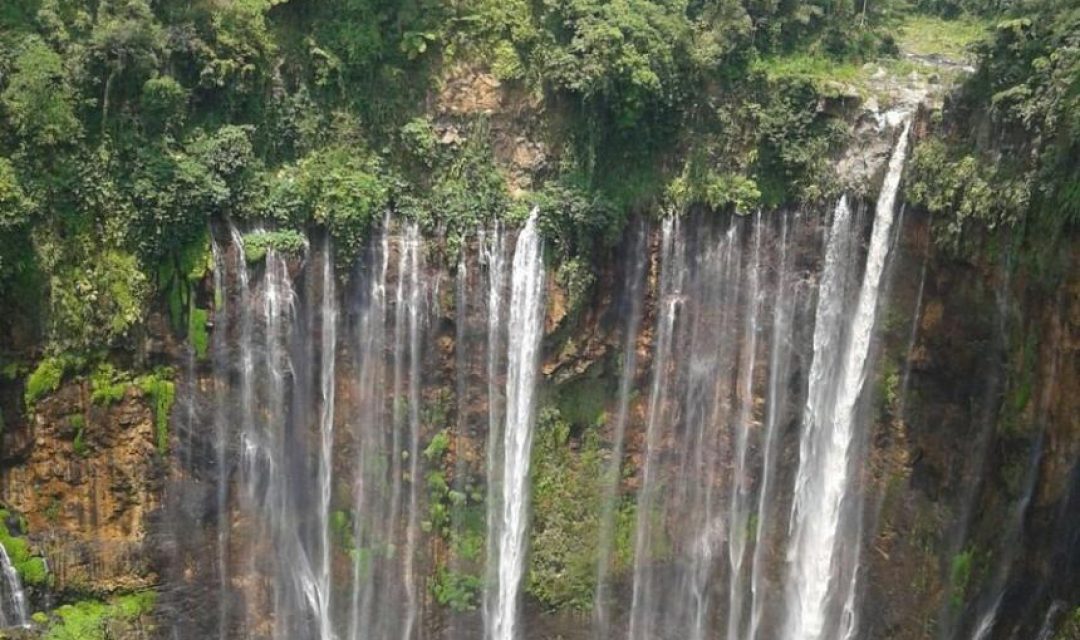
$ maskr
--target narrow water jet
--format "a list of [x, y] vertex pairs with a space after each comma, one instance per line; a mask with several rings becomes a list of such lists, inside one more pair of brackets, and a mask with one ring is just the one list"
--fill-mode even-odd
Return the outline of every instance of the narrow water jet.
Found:
[[316, 576], [317, 626], [320, 640], [334, 640], [331, 613], [332, 589], [331, 542], [331, 504], [333, 472], [334, 414], [336, 375], [338, 310], [331, 242], [328, 237], [324, 248], [321, 290], [320, 365], [320, 384], [321, 406], [319, 430], [320, 438], [318, 469], [319, 508], [317, 525], [319, 534], [319, 561]]
[[646, 420], [645, 447], [641, 486], [638, 495], [636, 510], [632, 596], [629, 618], [628, 640], [642, 640], [653, 637], [652, 626], [655, 616], [653, 605], [653, 573], [648, 556], [652, 546], [652, 516], [656, 503], [656, 464], [655, 453], [666, 399], [669, 359], [674, 325], [680, 302], [683, 276], [681, 245], [677, 245], [678, 219], [668, 217], [662, 223], [660, 284], [657, 298], [659, 307], [654, 351]]
[[622, 359], [610, 456], [603, 478], [602, 511], [599, 530], [596, 585], [594, 597], [594, 636], [599, 639], [609, 638], [611, 632], [611, 622], [609, 610], [608, 577], [611, 567], [616, 505], [618, 491], [622, 470], [625, 437], [630, 407], [630, 398], [637, 371], [637, 341], [642, 312], [642, 292], [647, 264], [647, 229], [642, 225], [634, 229], [633, 238], [632, 259], [628, 259], [626, 273], [628, 310], [624, 327]]
[[775, 472], [780, 446], [780, 425], [787, 402], [788, 379], [793, 355], [792, 340], [792, 322], [796, 301], [796, 290], [790, 270], [789, 247], [790, 215], [782, 217], [779, 241], [779, 255], [773, 302], [766, 403], [761, 481], [757, 504], [757, 524], [755, 532], [750, 585], [750, 618], [747, 639], [756, 640], [759, 636], [766, 608], [766, 582], [767, 542], [773, 526], [770, 506], [774, 497]]
[[530, 460], [536, 409], [536, 389], [539, 372], [539, 351], [544, 319], [544, 272], [542, 260], [542, 245], [537, 228], [537, 212], [535, 208], [517, 238], [513, 260], [507, 346], [506, 422], [503, 438], [503, 489], [500, 508], [501, 527], [498, 540], [498, 592], [493, 613], [492, 640], [514, 640], [517, 636], [519, 593], [525, 566]]
[[733, 426], [736, 431], [736, 446], [732, 481], [734, 485], [731, 496], [728, 530], [729, 582], [729, 599], [727, 633], [728, 640], [737, 640], [743, 637], [743, 613], [746, 578], [744, 568], [747, 537], [746, 533], [750, 515], [751, 471], [748, 467], [747, 452], [749, 445], [754, 398], [753, 393], [753, 380], [757, 352], [761, 249], [763, 230], [759, 212], [754, 218], [753, 249], [748, 275], [747, 292], [743, 302], [745, 316], [742, 340], [743, 348], [736, 400], [738, 408]]
[[0, 574], [2, 574], [2, 589], [0, 589], [0, 629], [22, 627], [28, 626], [29, 621], [25, 593], [18, 573], [12, 563], [6, 548], [0, 543]]

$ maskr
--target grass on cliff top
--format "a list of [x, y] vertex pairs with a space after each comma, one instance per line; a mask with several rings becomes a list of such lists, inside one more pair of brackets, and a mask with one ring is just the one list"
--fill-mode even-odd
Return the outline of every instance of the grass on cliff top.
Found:
[[763, 73], [770, 82], [793, 78], [810, 80], [818, 90], [824, 93], [831, 93], [830, 88], [838, 89], [846, 85], [853, 85], [859, 83], [864, 75], [861, 65], [848, 61], [841, 61], [831, 57], [819, 54], [798, 53], [794, 54], [763, 57], [754, 61], [751, 66], [752, 71]]
[[[884, 56], [869, 60], [867, 64], [834, 58], [823, 53], [801, 52], [792, 54], [763, 57], [753, 62], [752, 70], [762, 73], [772, 82], [788, 79], [809, 80], [821, 94], [826, 96], [855, 95], [867, 96], [881, 90], [882, 83], [873, 77], [882, 69], [892, 78], [906, 78], [914, 74], [924, 77], [939, 75], [946, 79], [954, 75], [956, 71], [918, 59]], [[897, 27], [897, 45], [902, 53], [922, 57], [936, 56], [957, 64], [970, 64], [975, 60], [971, 47], [987, 34], [989, 23], [974, 18], [964, 17], [949, 20], [932, 16], [914, 14], [906, 17]]]
[[901, 51], [920, 56], [941, 56], [957, 62], [973, 63], [974, 57], [970, 47], [986, 35], [989, 26], [987, 22], [969, 17], [949, 19], [925, 15], [909, 15], [899, 27], [897, 43]]

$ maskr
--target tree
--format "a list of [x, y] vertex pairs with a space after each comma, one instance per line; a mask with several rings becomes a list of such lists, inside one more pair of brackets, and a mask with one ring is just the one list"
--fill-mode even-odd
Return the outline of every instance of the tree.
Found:
[[47, 148], [76, 141], [81, 135], [81, 126], [75, 115], [74, 106], [76, 98], [75, 93], [67, 81], [62, 58], [37, 37], [25, 39], [14, 64], [15, 70], [7, 87], [0, 97], [6, 112], [17, 134], [30, 146]]

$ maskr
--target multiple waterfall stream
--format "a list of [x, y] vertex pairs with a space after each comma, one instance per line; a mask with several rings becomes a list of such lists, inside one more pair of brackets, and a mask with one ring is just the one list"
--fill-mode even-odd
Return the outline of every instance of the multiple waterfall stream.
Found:
[[[356, 264], [335, 264], [329, 240], [315, 237], [302, 258], [269, 251], [262, 262], [248, 263], [240, 229], [214, 230], [214, 285], [217, 291], [209, 376], [188, 381], [189, 404], [206, 420], [212, 472], [190, 471], [213, 505], [189, 543], [192, 564], [214, 578], [216, 609], [201, 637], [341, 640], [460, 639], [515, 640], [532, 637], [523, 606], [530, 538], [530, 461], [546, 377], [542, 371], [549, 290], [538, 216], [535, 210], [516, 233], [497, 225], [475, 230], [457, 253], [431, 253], [417, 223], [384, 219]], [[897, 244], [896, 199], [907, 152], [909, 125], [903, 124], [873, 213], [842, 196], [833, 208], [706, 220], [678, 217], [633, 225], [624, 244], [623, 305], [613, 326], [618, 384], [606, 412], [595, 564], [595, 599], [587, 637], [638, 640], [852, 640], [865, 637], [860, 610], [869, 388], [892, 247]], [[625, 567], [615, 561], [616, 504], [632, 505], [631, 561]], [[479, 525], [484, 533], [478, 544], [468, 536]]]

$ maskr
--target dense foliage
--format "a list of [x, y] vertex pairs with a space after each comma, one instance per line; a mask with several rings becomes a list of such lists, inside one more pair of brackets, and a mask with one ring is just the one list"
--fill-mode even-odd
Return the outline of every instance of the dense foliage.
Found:
[[[832, 197], [839, 188], [829, 162], [851, 135], [843, 113], [866, 62], [896, 55], [895, 28], [905, 12], [965, 17], [965, 35], [996, 25], [977, 51], [979, 66], [928, 138], [915, 150], [907, 179], [907, 198], [935, 214], [937, 239], [958, 250], [981, 229], [1004, 229], [1018, 237], [1059, 241], [1080, 222], [1080, 9], [1068, 0], [829, 0], [454, 0], [0, 0], [0, 306], [0, 365], [20, 360], [22, 409], [31, 409], [73, 375], [88, 375], [91, 402], [102, 407], [139, 394], [152, 407], [158, 452], [169, 450], [168, 417], [177, 393], [169, 371], [143, 354], [149, 315], [155, 310], [201, 359], [208, 354], [212, 298], [202, 286], [211, 266], [210, 229], [240, 228], [246, 259], [255, 269], [268, 253], [303, 256], [310, 238], [329, 236], [343, 274], [387, 216], [413, 220], [442, 242], [447, 261], [477, 227], [496, 220], [517, 223], [535, 208], [569, 310], [596, 284], [590, 259], [618, 240], [630, 212], [678, 213], [696, 207], [739, 213]], [[532, 470], [534, 523], [526, 591], [545, 607], [585, 610], [594, 595], [596, 542], [607, 458], [597, 428], [607, 391], [582, 380], [559, 391], [540, 417]], [[426, 531], [436, 542], [431, 592], [438, 604], [460, 612], [478, 608], [483, 568], [484, 503], [476, 480], [456, 476], [445, 408], [424, 417], [435, 436], [426, 451]], [[122, 599], [63, 606], [48, 620], [50, 638], [98, 638], [140, 617], [153, 598], [130, 594]], [[457, 73], [494, 76], [527, 116], [498, 124], [498, 115], [436, 113], [435, 105]], [[544, 156], [527, 180], [508, 171], [506, 140], [519, 125], [543, 143]], [[28, 584], [48, 581], [44, 566], [0, 513], [0, 538]], [[627, 572], [634, 505], [620, 500], [615, 515], [614, 574]], [[352, 541], [354, 513], [334, 512], [334, 538], [358, 563], [373, 552]], [[960, 598], [979, 560], [968, 550], [953, 559], [952, 582]], [[75, 451], [85, 456], [84, 417], [74, 414]], [[917, 27], [947, 39], [952, 27], [933, 20]]]
[[1049, 257], [1048, 244], [1063, 240], [1080, 222], [1080, 8], [1058, 0], [1036, 0], [997, 23], [992, 35], [977, 48], [981, 63], [945, 116], [945, 139], [929, 139], [917, 148], [907, 195], [938, 215], [938, 238], [960, 250], [967, 240], [980, 237], [971, 231], [1000, 228], [1011, 230], [1014, 243], [1030, 241], [1035, 259]]
[[[25, 308], [25, 316], [44, 317], [42, 342], [51, 354], [130, 348], [154, 296], [170, 297], [178, 332], [196, 328], [185, 279], [170, 277], [196, 246], [203, 247], [210, 220], [270, 224], [287, 233], [323, 226], [344, 255], [357, 253], [368, 230], [389, 210], [421, 219], [453, 240], [493, 217], [521, 218], [533, 202], [544, 204], [546, 230], [567, 258], [614, 238], [629, 208], [662, 199], [679, 208], [697, 202], [746, 210], [760, 202], [816, 194], [803, 188], [814, 181], [758, 185], [774, 173], [799, 179], [834, 137], [812, 108], [813, 90], [750, 70], [753, 59], [801, 50], [836, 56], [864, 56], [884, 41], [878, 29], [895, 15], [894, 2], [759, 3], [749, 0], [554, 0], [543, 2], [345, 0], [318, 2], [311, 0], [9, 0], [0, 11], [0, 227], [0, 297], [29, 303], [46, 291], [41, 307]], [[511, 198], [482, 121], [464, 126], [465, 136], [444, 136], [425, 115], [425, 101], [446, 68], [484, 66], [503, 81], [543, 97], [558, 116], [550, 143], [563, 151], [546, 187]], [[295, 251], [295, 236], [279, 235], [260, 239], [286, 242]], [[693, 163], [681, 161], [688, 140], [693, 140]]]

